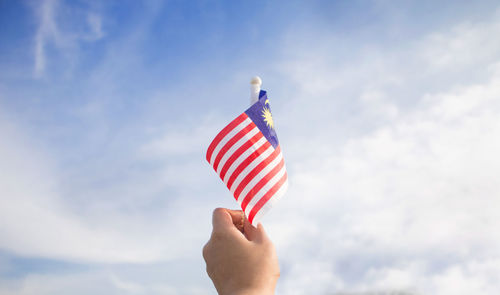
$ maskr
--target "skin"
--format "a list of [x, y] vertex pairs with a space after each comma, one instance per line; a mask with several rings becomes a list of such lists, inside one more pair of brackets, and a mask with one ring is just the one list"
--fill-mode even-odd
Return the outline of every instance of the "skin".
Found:
[[218, 208], [213, 211], [213, 231], [210, 239], [203, 249], [203, 256], [206, 262], [208, 274], [220, 295], [273, 295], [280, 272], [275, 248], [260, 223], [255, 229], [246, 219], [242, 211]]

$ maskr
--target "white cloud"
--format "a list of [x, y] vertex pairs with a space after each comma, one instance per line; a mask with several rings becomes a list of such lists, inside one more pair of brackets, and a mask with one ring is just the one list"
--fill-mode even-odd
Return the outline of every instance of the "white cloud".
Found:
[[[169, 196], [168, 207], [160, 211], [159, 216], [150, 214], [146, 216], [132, 212], [124, 212], [121, 208], [131, 202], [130, 206], [141, 205], [141, 197], [148, 198], [147, 194], [141, 196], [141, 190], [135, 187], [134, 198], [117, 195], [112, 204], [106, 201], [106, 194], [99, 195], [105, 200], [90, 195], [87, 199], [87, 207], [96, 209], [89, 213], [83, 209], [75, 210], [72, 206], [71, 202], [61, 190], [60, 173], [52, 161], [52, 156], [35, 145], [35, 141], [27, 139], [23, 129], [12, 125], [15, 120], [0, 120], [0, 136], [10, 141], [0, 141], [0, 162], [2, 166], [0, 173], [0, 248], [24, 256], [35, 256], [81, 262], [130, 262], [141, 263], [168, 260], [198, 253], [205, 238], [183, 226], [187, 231], [178, 232], [179, 225], [190, 219], [194, 220], [201, 215], [208, 219], [211, 211], [196, 204], [196, 197], [178, 200]], [[170, 175], [168, 180], [157, 178], [159, 182], [166, 181], [176, 184], [173, 179], [182, 179], [180, 172]], [[96, 194], [100, 191], [90, 190], [85, 194]], [[106, 193], [118, 194], [119, 188]], [[177, 243], [170, 240], [175, 234]], [[199, 227], [195, 223], [187, 227]], [[185, 171], [188, 176], [193, 171]], [[83, 192], [73, 191], [75, 195]], [[205, 227], [208, 233], [209, 223]]]
[[92, 41], [98, 40], [105, 36], [102, 27], [102, 21], [101, 16], [95, 13], [90, 12], [87, 16], [87, 23], [89, 27], [90, 31], [87, 36], [86, 39]]
[[[329, 276], [337, 291], [397, 290], [427, 294], [490, 294], [500, 289], [498, 272], [470, 273], [469, 263], [489, 264], [500, 257], [500, 239], [494, 233], [499, 226], [496, 216], [500, 208], [500, 183], [498, 177], [500, 138], [500, 43], [492, 41], [487, 49], [491, 56], [470, 56], [469, 51], [453, 51], [453, 59], [467, 58], [467, 63], [450, 64], [439, 70], [439, 76], [456, 75], [456, 71], [479, 71], [484, 79], [465, 84], [460, 81], [444, 78], [442, 84], [437, 86], [425, 74], [434, 71], [436, 65], [431, 55], [424, 61], [419, 57], [423, 48], [418, 41], [414, 50], [384, 52], [384, 56], [377, 55], [375, 60], [365, 64], [365, 59], [342, 68], [331, 68], [328, 55], [321, 61], [321, 55], [310, 52], [303, 57], [307, 66], [309, 53], [316, 67], [301, 67], [301, 59], [286, 67], [299, 92], [287, 108], [298, 113], [292, 118], [286, 116], [280, 130], [281, 139], [288, 141], [285, 146], [291, 186], [288, 194], [270, 215], [268, 223], [289, 274], [285, 273], [280, 287], [283, 294], [301, 293], [306, 287], [299, 278], [318, 278]], [[457, 42], [468, 48], [474, 47], [478, 40], [487, 40], [497, 31], [499, 20], [457, 27], [450, 33], [437, 33], [443, 43]], [[411, 90], [412, 101], [400, 101], [398, 87]], [[441, 43], [426, 42], [426, 52], [440, 50]], [[320, 270], [299, 267], [305, 263], [327, 265]], [[330, 79], [336, 81], [331, 88], [317, 90], [315, 84], [327, 85]], [[291, 134], [302, 129], [308, 141]], [[329, 284], [319, 282], [322, 292], [331, 291]], [[484, 30], [472, 38], [470, 27]], [[360, 85], [359, 91], [350, 92], [353, 82]], [[351, 103], [341, 105], [343, 100]]]
[[168, 284], [164, 283], [147, 284], [143, 282], [138, 282], [126, 280], [120, 277], [114, 272], [98, 270], [99, 271], [84, 271], [76, 273], [62, 274], [46, 274], [30, 275], [21, 280], [15, 280], [15, 284], [10, 281], [1, 281], [0, 290], [0, 295], [12, 295], [10, 294], [23, 295], [58, 294], [138, 294], [170, 294], [174, 295], [189, 294], [206, 294], [201, 292], [195, 288], [191, 288], [192, 293], [179, 291], [174, 287]]
[[[278, 130], [284, 149], [291, 185], [288, 193], [263, 221], [277, 246], [283, 272], [279, 285], [279, 294], [331, 293], [336, 294], [491, 294], [499, 291], [500, 240], [497, 236], [500, 186], [497, 180], [500, 144], [500, 45], [497, 40], [499, 20], [477, 23], [466, 22], [451, 29], [432, 33], [400, 47], [384, 44], [338, 57], [337, 45], [345, 40], [338, 36], [306, 37], [322, 41], [319, 47], [301, 46], [296, 32], [284, 42], [284, 58], [274, 64], [283, 79], [283, 88], [295, 90], [285, 102], [273, 101]], [[122, 180], [94, 186], [63, 176], [51, 159], [50, 152], [40, 151], [35, 141], [23, 139], [24, 129], [10, 126], [12, 121], [0, 120], [0, 136], [11, 140], [0, 142], [0, 162], [8, 168], [0, 171], [0, 247], [19, 255], [88, 262], [145, 264], [154, 261], [199, 256], [199, 260], [181, 274], [200, 269], [206, 279], [199, 251], [209, 232], [210, 210], [218, 200], [231, 207], [234, 203], [205, 162], [203, 152], [219, 123], [209, 116], [200, 124], [190, 120], [158, 129], [126, 155], [131, 161], [115, 169], [113, 161], [95, 160], [84, 173], [121, 176], [116, 170], [132, 170]], [[7, 288], [21, 294], [52, 294], [93, 284], [103, 289], [124, 292], [182, 294], [179, 286], [154, 284], [162, 279], [131, 278], [121, 274], [96, 273], [71, 276], [32, 275]], [[54, 15], [57, 2], [44, 2], [46, 19], [40, 29], [38, 72], [43, 73], [45, 66], [45, 47], [51, 39], [64, 41]], [[101, 17], [89, 14], [88, 21], [91, 36], [102, 38]], [[105, 64], [95, 81], [102, 84], [109, 67], [120, 68], [121, 57]], [[69, 193], [80, 196], [83, 205], [75, 210], [65, 196]], [[204, 293], [196, 284], [185, 294]], [[343, 46], [358, 48], [363, 46], [352, 41]], [[152, 165], [152, 169], [131, 169], [141, 165]], [[114, 145], [121, 146], [130, 142], [118, 140]], [[89, 183], [103, 179], [89, 177]]]
[[102, 28], [102, 21], [100, 15], [90, 10], [82, 12], [86, 17], [86, 22], [87, 26], [83, 31], [80, 27], [81, 11], [76, 8], [69, 8], [66, 3], [55, 0], [46, 0], [35, 3], [33, 8], [39, 22], [34, 42], [34, 75], [38, 78], [42, 77], [45, 73], [49, 57], [49, 53], [50, 49], [57, 49], [60, 56], [63, 56], [66, 60], [66, 64], [70, 64], [74, 63], [75, 55], [81, 41], [95, 41], [101, 39], [104, 35]]
[[197, 122], [192, 123], [189, 127], [178, 124], [166, 126], [153, 135], [153, 139], [149, 142], [147, 142], [139, 148], [145, 157], [163, 158], [180, 157], [197, 153], [203, 150], [203, 146], [210, 140], [215, 130], [224, 124], [221, 121], [209, 115]]
[[[434, 289], [433, 291], [437, 294], [451, 295], [456, 294], [494, 294], [498, 292], [498, 266], [496, 268], [496, 273], [490, 273], [478, 272], [477, 269], [473, 270], [469, 269], [469, 263], [451, 266], [443, 272], [432, 277], [429, 282]], [[496, 261], [497, 265], [498, 265], [498, 261]]]
[[54, 10], [56, 2], [55, 0], [49, 0], [43, 2], [39, 10], [40, 25], [35, 36], [35, 63], [34, 70], [36, 76], [39, 76], [44, 72], [46, 64], [45, 48], [47, 39], [52, 38], [56, 40], [60, 39], [59, 35], [59, 31], [56, 25], [54, 18]]
[[[496, 22], [491, 22], [475, 23], [467, 22], [454, 27], [449, 32], [439, 32], [431, 34], [422, 41], [422, 48], [421, 55], [431, 66], [440, 69], [459, 69], [465, 67], [474, 67], [479, 62], [490, 61], [498, 58], [498, 47], [500, 47], [500, 39], [491, 37], [500, 34], [500, 23]], [[496, 17], [500, 14], [499, 12]]]

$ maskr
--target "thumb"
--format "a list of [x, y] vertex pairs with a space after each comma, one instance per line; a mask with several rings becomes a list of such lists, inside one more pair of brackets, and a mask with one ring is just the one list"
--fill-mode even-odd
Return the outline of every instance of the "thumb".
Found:
[[231, 215], [230, 214], [226, 209], [222, 208], [216, 208], [213, 212], [212, 220], [213, 228], [214, 231], [222, 231], [227, 230], [232, 227], [234, 227]]

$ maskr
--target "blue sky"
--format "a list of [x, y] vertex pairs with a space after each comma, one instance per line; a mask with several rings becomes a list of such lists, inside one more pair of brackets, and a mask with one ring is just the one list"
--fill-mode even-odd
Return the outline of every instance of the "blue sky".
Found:
[[53, 1], [0, 1], [0, 294], [215, 294], [204, 267], [200, 249], [209, 237], [211, 209], [220, 206], [234, 208], [236, 204], [204, 159], [204, 151], [217, 131], [247, 107], [250, 77], [260, 75], [269, 94], [290, 180], [289, 192], [262, 221], [276, 244], [282, 272], [277, 294], [385, 294], [492, 294], [500, 292], [500, 240], [497, 236], [500, 188], [497, 178], [500, 161], [500, 38], [500, 6], [493, 1]]

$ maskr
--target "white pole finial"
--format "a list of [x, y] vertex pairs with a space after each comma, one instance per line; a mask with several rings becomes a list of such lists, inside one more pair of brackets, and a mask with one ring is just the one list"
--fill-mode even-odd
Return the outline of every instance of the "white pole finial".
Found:
[[261, 89], [262, 81], [260, 77], [256, 76], [252, 78], [250, 82], [251, 86], [250, 85], [251, 94], [250, 101], [250, 105], [252, 105], [256, 102], [257, 102], [259, 98], [259, 94]]

